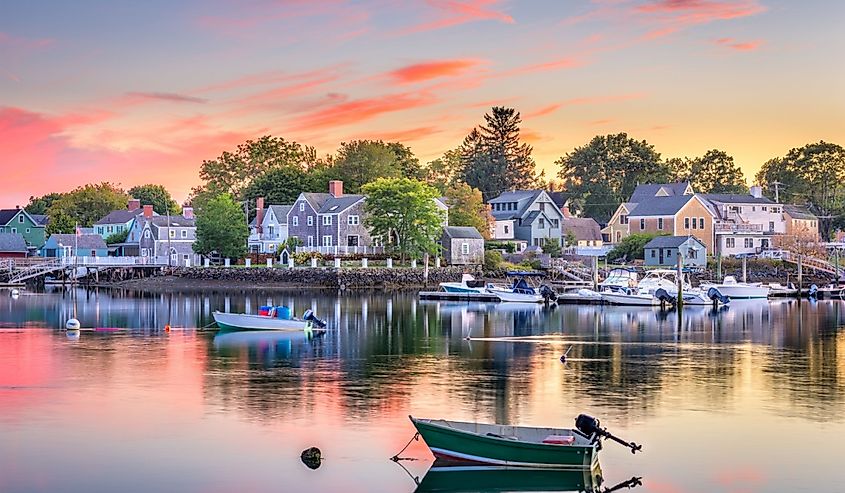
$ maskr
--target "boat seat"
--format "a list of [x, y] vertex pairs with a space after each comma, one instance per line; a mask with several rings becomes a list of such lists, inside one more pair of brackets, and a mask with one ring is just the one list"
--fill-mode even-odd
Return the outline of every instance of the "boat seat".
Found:
[[568, 445], [572, 445], [575, 441], [575, 437], [571, 435], [549, 435], [543, 439], [542, 443], [547, 444]]

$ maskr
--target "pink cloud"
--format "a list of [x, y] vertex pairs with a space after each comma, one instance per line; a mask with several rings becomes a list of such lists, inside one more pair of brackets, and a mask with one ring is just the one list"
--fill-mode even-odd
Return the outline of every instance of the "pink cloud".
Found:
[[563, 107], [577, 105], [600, 104], [641, 99], [645, 97], [645, 93], [631, 93], [628, 94], [601, 96], [575, 98], [552, 104], [541, 107], [524, 115], [524, 119], [534, 118], [550, 114]]
[[470, 59], [456, 59], [452, 60], [440, 60], [418, 63], [405, 66], [390, 72], [388, 74], [393, 80], [401, 84], [415, 83], [443, 77], [452, 77], [461, 75], [474, 66], [478, 65], [479, 61]]
[[428, 93], [415, 94], [401, 93], [341, 102], [315, 111], [302, 117], [292, 125], [292, 129], [305, 130], [325, 129], [367, 121], [384, 114], [417, 108], [433, 104], [438, 101], [434, 96]]
[[363, 139], [368, 139], [381, 140], [391, 142], [408, 142], [420, 140], [432, 135], [442, 132], [442, 130], [433, 126], [424, 126], [405, 130], [401, 130], [386, 132], [369, 132], [356, 138]]
[[515, 23], [513, 17], [493, 7], [500, 3], [499, 0], [427, 0], [427, 4], [435, 10], [435, 19], [422, 22], [402, 30], [397, 34], [409, 34], [447, 28], [471, 22], [486, 21], [496, 21], [504, 23]]
[[582, 66], [586, 63], [576, 58], [562, 58], [545, 62], [517, 67], [497, 73], [494, 77], [506, 77], [517, 76], [534, 73], [552, 71], [575, 68]]
[[201, 104], [209, 101], [206, 99], [183, 94], [163, 92], [129, 92], [125, 94], [130, 101], [153, 101]]
[[714, 41], [715, 44], [737, 51], [755, 51], [763, 45], [763, 40], [757, 40], [745, 42], [739, 42], [732, 38], [720, 38]]
[[0, 31], [0, 46], [8, 46], [14, 48], [26, 48], [30, 49], [37, 48], [43, 48], [53, 44], [54, 40], [50, 38], [39, 38], [35, 39], [31, 38], [25, 38], [11, 35]]
[[653, 0], [647, 3], [633, 8], [633, 13], [645, 16], [651, 22], [659, 24], [644, 35], [644, 39], [653, 39], [677, 32], [687, 27], [716, 21], [733, 19], [755, 15], [765, 11], [764, 7], [755, 0]]

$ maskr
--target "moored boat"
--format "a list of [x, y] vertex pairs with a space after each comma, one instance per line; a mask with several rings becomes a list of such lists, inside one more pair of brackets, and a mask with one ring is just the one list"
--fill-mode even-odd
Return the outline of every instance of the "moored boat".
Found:
[[616, 305], [639, 306], [660, 306], [662, 301], [651, 292], [647, 290], [635, 290], [627, 289], [623, 291], [607, 291], [600, 293], [603, 301], [607, 303]]
[[454, 293], [486, 293], [486, 287], [484, 282], [477, 280], [470, 274], [463, 274], [460, 282], [444, 282], [439, 284], [440, 289], [445, 292]]
[[542, 278], [545, 274], [532, 272], [507, 272], [508, 279], [512, 279], [510, 286], [500, 286], [492, 284], [488, 284], [485, 291], [489, 294], [496, 295], [502, 302], [531, 303], [538, 303], [542, 302], [546, 299], [555, 300], [556, 296], [553, 290], [547, 286], [539, 284], [536, 281], [533, 286], [527, 281], [530, 279]]
[[596, 466], [602, 438], [609, 438], [631, 448], [633, 452], [641, 450], [641, 446], [618, 439], [599, 426], [599, 420], [581, 414], [576, 420], [576, 428], [570, 429], [547, 428], [475, 423], [437, 419], [421, 419], [410, 417], [412, 422], [436, 458], [447, 461], [517, 467], [548, 468], [589, 470]]
[[723, 295], [727, 296], [733, 300], [740, 299], [756, 299], [767, 298], [769, 294], [769, 287], [758, 283], [746, 283], [737, 281], [734, 276], [726, 276], [723, 282], [719, 283], [715, 282], [703, 282], [699, 287], [703, 290], [707, 290], [712, 287], [717, 289]]
[[306, 310], [301, 319], [293, 318], [282, 318], [264, 315], [225, 313], [214, 311], [213, 316], [215, 322], [220, 329], [232, 331], [241, 330], [295, 331], [320, 330], [324, 330], [326, 325], [324, 321], [316, 317], [311, 310]]
[[582, 492], [587, 491], [598, 491], [603, 481], [601, 469], [598, 464], [591, 469], [574, 470], [570, 469], [546, 469], [514, 468], [502, 466], [474, 465], [456, 465], [437, 459], [419, 483], [416, 492], [465, 492], [558, 491]]

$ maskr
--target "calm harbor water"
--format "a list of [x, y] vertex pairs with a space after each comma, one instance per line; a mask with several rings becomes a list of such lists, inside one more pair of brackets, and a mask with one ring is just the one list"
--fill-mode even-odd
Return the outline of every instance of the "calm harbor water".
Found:
[[[845, 487], [840, 440], [845, 436], [845, 301], [736, 302], [724, 309], [686, 308], [683, 316], [642, 308], [571, 306], [554, 308], [417, 301], [413, 293], [290, 291], [183, 292], [158, 294], [104, 290], [78, 291], [74, 299], [70, 292], [25, 293], [15, 300], [0, 290], [0, 490], [4, 492], [264, 492], [277, 491], [412, 492], [433, 462], [423, 442], [414, 442], [402, 455], [421, 459], [397, 464], [389, 460], [415, 433], [407, 415], [543, 426], [571, 426], [577, 413], [592, 413], [617, 435], [644, 444], [644, 453], [635, 455], [609, 442], [600, 455], [604, 487], [642, 475], [641, 493], [842, 491]], [[195, 328], [210, 324], [212, 310], [253, 311], [269, 301], [292, 306], [297, 314], [310, 307], [329, 322], [329, 333], [311, 340], [268, 334], [162, 331], [162, 327]], [[75, 313], [84, 327], [131, 328], [128, 332], [84, 333], [76, 340], [56, 329]], [[299, 461], [299, 452], [313, 445], [322, 449], [325, 461], [313, 471]], [[461, 492], [486, 487], [463, 479], [445, 485]], [[558, 359], [572, 345], [568, 363]]]

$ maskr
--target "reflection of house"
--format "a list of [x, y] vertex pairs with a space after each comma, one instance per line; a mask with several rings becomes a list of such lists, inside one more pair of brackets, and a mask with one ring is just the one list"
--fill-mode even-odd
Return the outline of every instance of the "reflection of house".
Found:
[[629, 216], [639, 202], [646, 202], [658, 197], [669, 197], [690, 196], [693, 194], [693, 190], [689, 182], [678, 182], [680, 183], [658, 184], [642, 184], [637, 186], [631, 196], [629, 201], [621, 204], [614, 213], [608, 222], [607, 226], [602, 230], [604, 240], [613, 243], [618, 243], [624, 238], [631, 234], [629, 226]]
[[818, 217], [811, 213], [806, 207], [794, 205], [783, 205], [784, 229], [786, 235], [794, 237], [800, 237], [802, 236], [811, 241], [818, 240], [819, 236], [818, 223]]
[[108, 248], [102, 237], [96, 234], [52, 234], [42, 248], [42, 255], [45, 257], [55, 257], [57, 258], [79, 256], [80, 257], [104, 257], [108, 256]]
[[289, 205], [270, 205], [264, 208], [264, 198], [258, 198], [256, 216], [250, 224], [250, 235], [248, 241], [249, 251], [255, 253], [275, 253], [281, 251], [288, 238], [288, 214], [293, 206]]
[[19, 208], [13, 209], [4, 209], [0, 210], [0, 233], [7, 233], [18, 234], [22, 236], [28, 247], [33, 252], [42, 247], [45, 243], [45, 226], [43, 221], [40, 216], [34, 216], [29, 214], [26, 210]]
[[561, 239], [561, 221], [564, 215], [548, 194], [544, 190], [506, 191], [489, 202], [495, 222], [491, 232], [491, 240], [522, 240], [533, 246], [541, 246], [550, 239]]
[[[101, 219], [94, 223], [94, 232], [105, 239], [114, 234], [129, 230], [135, 217], [144, 212], [138, 199], [130, 199], [126, 209], [116, 210], [112, 211]], [[154, 211], [152, 215], [157, 215]]]
[[0, 233], [0, 258], [19, 258], [26, 257], [28, 253], [27, 245], [22, 235], [15, 233]]
[[144, 205], [142, 214], [137, 216], [133, 222], [126, 243], [120, 245], [124, 255], [134, 255], [151, 258], [166, 258], [171, 265], [186, 266], [197, 265], [201, 259], [193, 250], [193, 244], [196, 240], [196, 227], [192, 208], [184, 206], [182, 215], [177, 216], [165, 215], [153, 216], [152, 206]]
[[478, 265], [483, 264], [484, 258], [484, 239], [480, 233], [473, 227], [464, 227], [446, 226], [444, 230], [442, 239], [443, 253], [447, 263], [451, 265]]
[[679, 252], [682, 257], [683, 266], [690, 267], [706, 267], [707, 260], [707, 250], [705, 245], [697, 238], [693, 236], [659, 236], [649, 241], [645, 246], [645, 266], [673, 266], [677, 265]]

